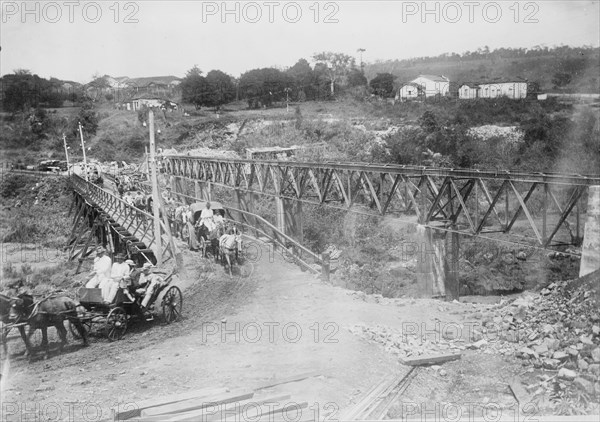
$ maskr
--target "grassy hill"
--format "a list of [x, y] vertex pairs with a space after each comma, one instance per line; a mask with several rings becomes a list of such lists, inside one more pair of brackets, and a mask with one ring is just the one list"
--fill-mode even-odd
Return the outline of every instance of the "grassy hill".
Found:
[[[435, 57], [427, 57], [404, 60], [391, 60], [368, 64], [365, 68], [365, 73], [369, 81], [379, 73], [393, 73], [397, 78], [396, 83], [406, 82], [413, 79], [420, 74], [446, 75], [452, 82], [461, 83], [512, 79], [518, 77], [539, 83], [541, 91], [553, 91], [591, 93], [600, 93], [600, 48], [580, 48], [558, 47], [560, 48], [532, 51], [504, 49], [487, 52], [443, 55]], [[561, 86], [557, 86], [555, 79], [557, 74], [564, 74], [568, 75]]]

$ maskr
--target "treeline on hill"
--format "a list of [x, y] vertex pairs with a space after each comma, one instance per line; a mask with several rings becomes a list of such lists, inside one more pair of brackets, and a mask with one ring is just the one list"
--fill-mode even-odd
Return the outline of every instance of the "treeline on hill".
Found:
[[370, 79], [381, 73], [393, 74], [397, 83], [410, 81], [420, 74], [446, 75], [454, 83], [502, 80], [520, 77], [539, 84], [541, 89], [563, 92], [598, 93], [600, 89], [600, 48], [559, 46], [550, 48], [537, 46], [530, 49], [520, 48], [500, 48], [491, 50], [486, 46], [474, 51], [468, 51], [461, 54], [455, 53], [448, 53], [433, 57], [423, 57], [401, 60], [379, 61], [365, 65], [365, 75]]
[[204, 78], [197, 66], [189, 70], [181, 83], [182, 101], [200, 107], [218, 107], [237, 98], [247, 101], [249, 108], [270, 107], [278, 103], [289, 101], [298, 101], [329, 100], [351, 88], [367, 86], [367, 81], [361, 69], [357, 68], [354, 57], [341, 53], [324, 52], [313, 55], [314, 67], [305, 59], [301, 59], [287, 70], [272, 68], [253, 69], [246, 72], [237, 80], [218, 70], [212, 70]]
[[82, 100], [82, 92], [76, 83], [63, 81], [56, 78], [45, 79], [24, 69], [18, 69], [12, 74], [4, 75], [1, 79], [2, 91], [2, 107], [5, 111], [16, 112], [28, 110], [31, 108], [43, 107], [54, 108], [61, 107], [65, 101], [77, 102]]

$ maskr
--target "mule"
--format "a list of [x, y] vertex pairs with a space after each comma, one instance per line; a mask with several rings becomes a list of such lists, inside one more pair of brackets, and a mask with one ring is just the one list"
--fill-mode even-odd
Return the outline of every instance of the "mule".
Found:
[[[11, 328], [3, 326], [6, 324], [10, 324], [10, 311], [12, 304], [15, 299], [2, 294], [0, 294], [0, 322], [3, 324], [0, 335], [0, 340], [2, 344], [4, 355], [6, 358], [8, 355], [7, 338]], [[24, 326], [19, 326], [18, 329], [21, 337], [25, 343], [26, 337], [25, 330]]]
[[27, 335], [24, 339], [26, 348], [25, 356], [32, 357], [32, 348], [30, 340], [33, 333], [39, 328], [42, 332], [42, 346], [44, 350], [44, 360], [49, 356], [49, 348], [47, 334], [47, 327], [54, 326], [58, 332], [61, 342], [59, 347], [61, 354], [67, 342], [67, 332], [64, 326], [64, 320], [66, 319], [73, 323], [82, 339], [84, 347], [88, 345], [86, 331], [77, 315], [77, 309], [78, 303], [65, 296], [52, 296], [44, 299], [38, 302], [34, 302], [33, 296], [26, 294], [21, 294], [14, 300], [10, 309], [10, 318], [15, 322], [28, 322], [29, 328]]

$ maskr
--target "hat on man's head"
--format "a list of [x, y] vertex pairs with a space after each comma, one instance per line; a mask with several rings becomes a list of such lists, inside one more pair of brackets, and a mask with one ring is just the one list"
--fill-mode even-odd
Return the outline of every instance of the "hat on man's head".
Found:
[[106, 251], [106, 249], [104, 247], [100, 246], [98, 246], [95, 251], [97, 253], [105, 253]]
[[117, 259], [125, 259], [126, 257], [123, 253], [119, 253], [115, 255], [114, 258]]
[[142, 268], [143, 270], [150, 269], [154, 267], [155, 266], [150, 263], [144, 263]]
[[136, 264], [130, 259], [128, 259], [124, 262], [130, 266], [135, 266]]

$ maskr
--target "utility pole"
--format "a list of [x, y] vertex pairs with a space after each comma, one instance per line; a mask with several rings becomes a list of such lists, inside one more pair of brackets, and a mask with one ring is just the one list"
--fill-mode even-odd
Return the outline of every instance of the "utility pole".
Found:
[[360, 55], [360, 61], [361, 73], [365, 74], [364, 73], [364, 68], [363, 70], [364, 65], [363, 62], [363, 58], [362, 53], [366, 51], [367, 50], [363, 48], [359, 48], [357, 51]]
[[286, 93], [286, 112], [289, 112], [289, 93], [291, 89], [288, 87], [287, 86], [284, 90]]
[[86, 153], [81, 123], [79, 121], [78, 124], [81, 140], [83, 155], [84, 166], [84, 170], [85, 180], [89, 182], [88, 169], [87, 164]]
[[153, 208], [154, 234], [155, 255], [157, 259], [157, 264], [158, 266], [162, 265], [162, 242], [159, 212], [160, 202], [160, 198], [158, 190], [158, 181], [156, 164], [155, 153], [154, 117], [153, 109], [149, 109], [149, 118], [150, 144], [149, 148], [150, 158], [149, 162], [152, 188]]
[[67, 170], [69, 175], [71, 171], [70, 165], [68, 153], [68, 149], [66, 141], [66, 137], [64, 133], [63, 134], [63, 142], [65, 153], [67, 164]]

